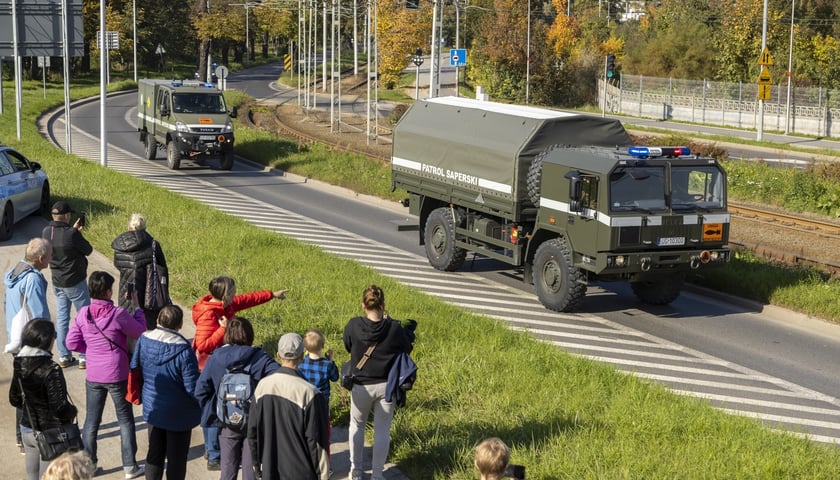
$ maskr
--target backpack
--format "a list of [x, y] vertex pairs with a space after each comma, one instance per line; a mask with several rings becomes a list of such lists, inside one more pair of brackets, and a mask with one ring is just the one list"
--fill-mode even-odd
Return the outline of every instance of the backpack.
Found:
[[245, 365], [237, 365], [227, 368], [220, 383], [216, 398], [216, 415], [223, 426], [238, 432], [243, 432], [247, 429], [248, 419], [248, 414], [253, 397], [254, 385], [250, 374], [251, 362], [254, 355], [250, 356]]

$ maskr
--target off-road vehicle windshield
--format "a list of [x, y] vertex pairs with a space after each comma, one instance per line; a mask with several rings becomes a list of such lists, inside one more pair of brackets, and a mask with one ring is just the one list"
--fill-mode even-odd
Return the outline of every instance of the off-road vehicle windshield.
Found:
[[665, 167], [654, 167], [621, 167], [613, 171], [610, 176], [610, 210], [615, 211], [653, 211], [666, 209], [666, 194], [664, 176]]
[[213, 94], [203, 93], [199, 94], [193, 93], [178, 93], [173, 95], [173, 108], [175, 112], [182, 113], [209, 114], [219, 114], [227, 111], [223, 96], [219, 94]]

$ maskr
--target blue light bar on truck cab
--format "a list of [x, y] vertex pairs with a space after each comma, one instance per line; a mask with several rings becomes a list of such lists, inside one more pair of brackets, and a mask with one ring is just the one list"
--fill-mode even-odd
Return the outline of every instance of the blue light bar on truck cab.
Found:
[[678, 147], [647, 147], [633, 146], [628, 149], [629, 155], [638, 158], [672, 157], [672, 158], [691, 154], [690, 153], [690, 149], [684, 146]]

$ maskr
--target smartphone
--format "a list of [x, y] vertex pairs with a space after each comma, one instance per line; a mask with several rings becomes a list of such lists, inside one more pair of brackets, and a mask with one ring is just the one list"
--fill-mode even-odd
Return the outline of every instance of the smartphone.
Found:
[[86, 213], [84, 212], [80, 212], [79, 214], [78, 223], [79, 221], [79, 226], [84, 227], [86, 224]]
[[125, 296], [127, 299], [131, 299], [135, 289], [135, 286], [133, 282], [129, 282], [126, 286], [126, 292]]
[[506, 469], [504, 476], [516, 480], [525, 480], [525, 466], [521, 465], [509, 464]]

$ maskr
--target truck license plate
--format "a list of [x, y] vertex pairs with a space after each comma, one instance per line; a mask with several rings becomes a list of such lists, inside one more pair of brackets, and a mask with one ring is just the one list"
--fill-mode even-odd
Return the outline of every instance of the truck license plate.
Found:
[[215, 140], [216, 137], [212, 135], [201, 135], [199, 138], [200, 140], [205, 141], [211, 141]]
[[658, 239], [658, 246], [681, 246], [685, 244], [685, 237], [663, 237]]

